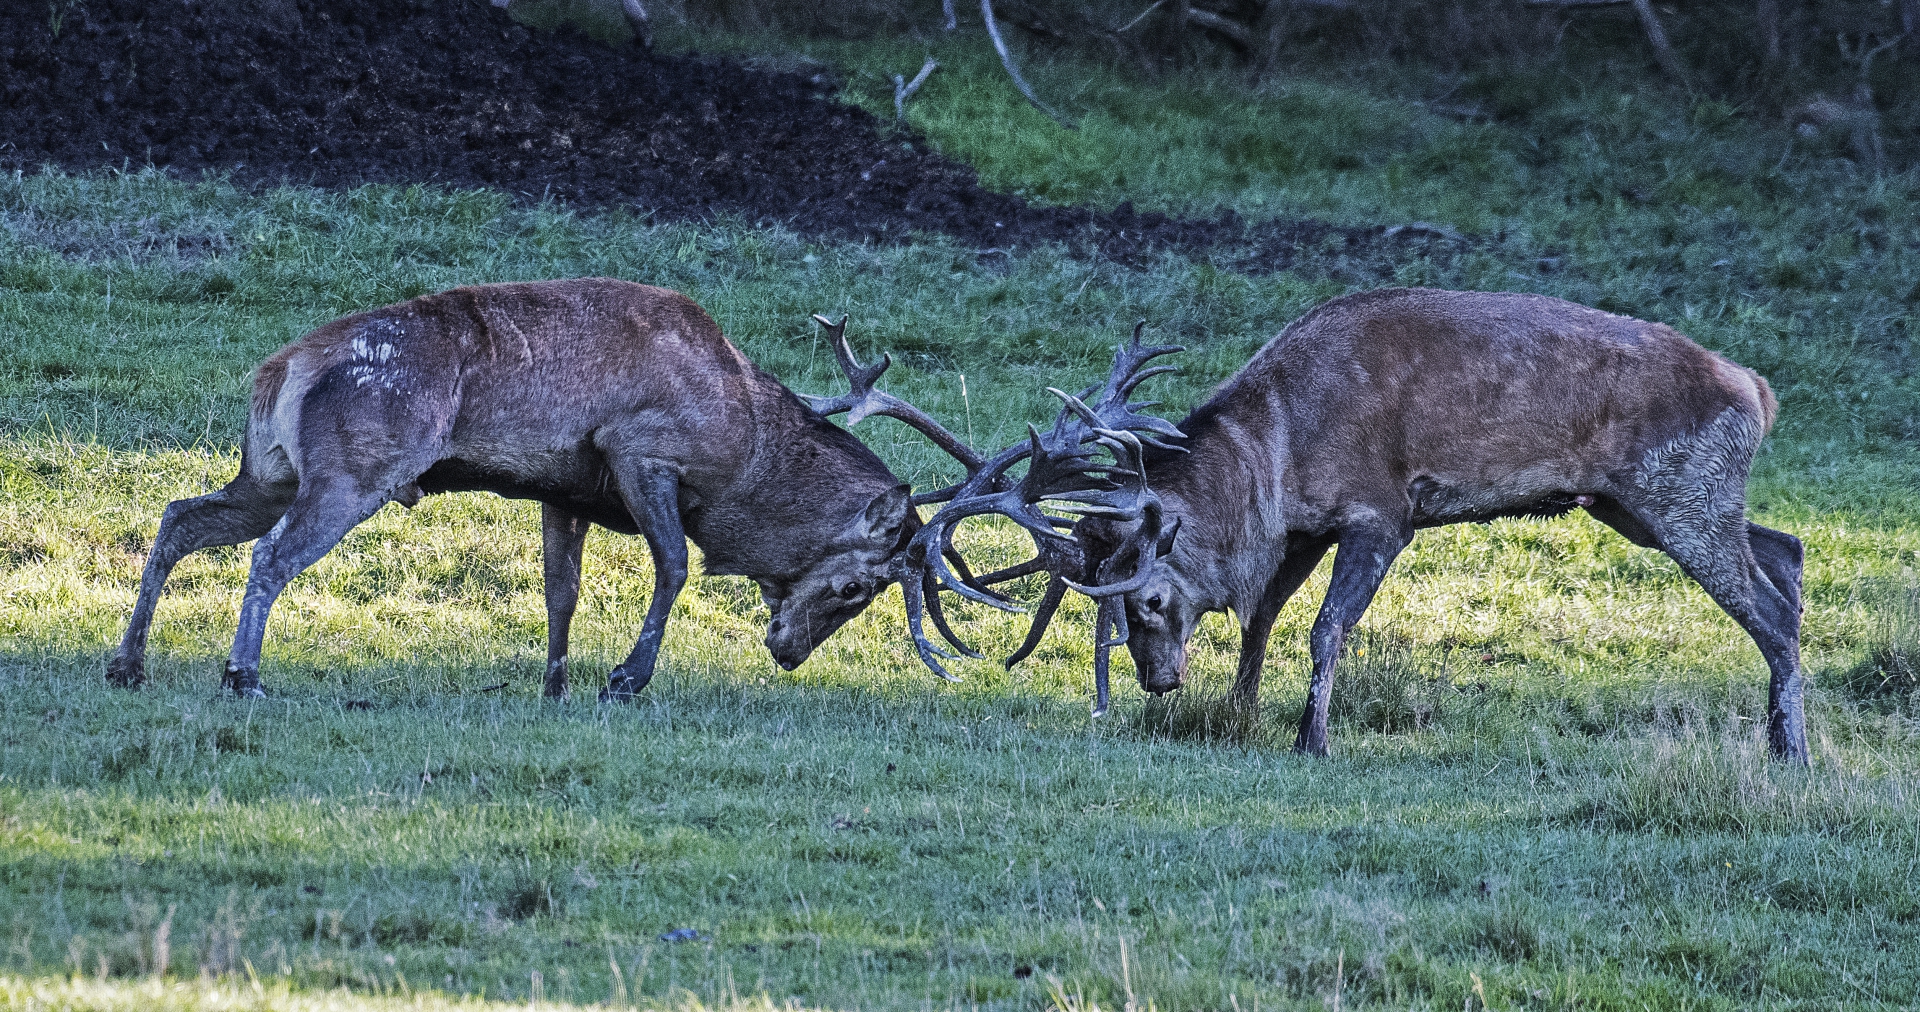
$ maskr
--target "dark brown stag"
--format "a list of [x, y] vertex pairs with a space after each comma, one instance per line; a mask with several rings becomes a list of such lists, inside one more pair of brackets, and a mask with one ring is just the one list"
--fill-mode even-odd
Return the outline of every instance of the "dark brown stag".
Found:
[[1770, 668], [1769, 734], [1774, 754], [1803, 763], [1807, 757], [1798, 644], [1803, 550], [1799, 539], [1745, 520], [1745, 485], [1752, 457], [1774, 419], [1777, 405], [1764, 379], [1667, 328], [1539, 295], [1392, 289], [1333, 299], [1289, 326], [1181, 424], [1183, 452], [1146, 451], [1136, 517], [1092, 517], [1074, 531], [1080, 553], [1054, 571], [1096, 578], [1103, 619], [1122, 628], [1143, 690], [1161, 694], [1184, 684], [1187, 641], [1205, 612], [1231, 610], [1243, 628], [1234, 699], [1254, 703], [1274, 618], [1332, 545], [1340, 545], [1311, 638], [1312, 677], [1295, 749], [1326, 755], [1328, 710], [1336, 657], [1391, 564], [1419, 528], [1513, 516], [1552, 516], [1582, 507], [1636, 544], [1667, 552], [1752, 637]]
[[[655, 565], [655, 590], [636, 646], [610, 676], [603, 698], [628, 698], [651, 679], [672, 603], [688, 577], [687, 538], [702, 548], [708, 572], [753, 577], [771, 611], [766, 643], [776, 662], [791, 670], [840, 625], [867, 606], [892, 578], [896, 557], [920, 527], [908, 490], [866, 446], [744, 358], [696, 303], [672, 291], [607, 279], [464, 287], [332, 321], [276, 352], [257, 371], [239, 476], [211, 495], [174, 502], [165, 510], [125, 637], [106, 674], [116, 685], [140, 685], [148, 629], [167, 574], [189, 552], [258, 538], [223, 686], [240, 694], [261, 695], [257, 664], [269, 611], [284, 586], [384, 504], [444, 491], [483, 490], [542, 502], [549, 640], [546, 694], [566, 694], [567, 631], [577, 600], [582, 545], [590, 523], [646, 538]], [[924, 418], [895, 400], [874, 412]]]

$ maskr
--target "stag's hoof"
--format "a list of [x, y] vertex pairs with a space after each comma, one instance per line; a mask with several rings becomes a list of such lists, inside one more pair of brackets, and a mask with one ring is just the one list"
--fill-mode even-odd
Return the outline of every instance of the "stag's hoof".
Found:
[[635, 699], [640, 686], [636, 686], [630, 678], [610, 678], [608, 686], [600, 692], [598, 698], [600, 703], [630, 703]]
[[221, 689], [241, 698], [250, 699], [265, 699], [265, 694], [260, 684], [257, 670], [242, 670], [230, 664], [224, 669], [221, 684]]
[[549, 663], [546, 673], [543, 688], [543, 696], [548, 699], [563, 700], [569, 697], [570, 691], [566, 662], [562, 660]]
[[117, 687], [131, 689], [139, 689], [145, 682], [143, 663], [138, 660], [116, 655], [107, 666], [105, 674], [108, 682]]
[[641, 675], [628, 674], [619, 667], [609, 674], [608, 687], [600, 692], [599, 699], [601, 703], [618, 702], [631, 702], [647, 685], [651, 679], [651, 672]]

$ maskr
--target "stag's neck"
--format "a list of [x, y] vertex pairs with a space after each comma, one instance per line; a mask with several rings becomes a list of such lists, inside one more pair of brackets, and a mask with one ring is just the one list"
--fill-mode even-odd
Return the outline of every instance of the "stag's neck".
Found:
[[1230, 609], [1244, 622], [1251, 615], [1284, 557], [1287, 541], [1284, 484], [1288, 477], [1286, 428], [1278, 412], [1249, 411], [1218, 396], [1179, 424], [1187, 436], [1186, 453], [1160, 453], [1148, 462], [1148, 483], [1160, 496], [1171, 518], [1182, 523], [1168, 564], [1208, 610]]
[[818, 556], [822, 545], [842, 535], [871, 500], [898, 483], [877, 456], [851, 434], [823, 420], [769, 376], [764, 376], [753, 400], [754, 444], [747, 461], [725, 488], [704, 497], [689, 519], [688, 534], [702, 550], [709, 573], [778, 577], [797, 573]]

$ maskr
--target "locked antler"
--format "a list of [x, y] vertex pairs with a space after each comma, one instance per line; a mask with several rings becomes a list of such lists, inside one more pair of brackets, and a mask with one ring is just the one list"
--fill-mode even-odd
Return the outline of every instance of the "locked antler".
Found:
[[828, 332], [836, 358], [850, 385], [849, 393], [833, 397], [799, 394], [816, 412], [824, 417], [847, 411], [850, 426], [873, 414], [899, 419], [923, 434], [973, 473], [983, 465], [983, 459], [962, 440], [915, 406], [873, 386], [892, 363], [891, 354], [883, 354], [878, 362], [863, 366], [854, 355], [844, 333], [850, 317], [843, 315], [837, 324], [820, 313], [811, 317]]
[[[1006, 661], [1008, 668], [1032, 653], [1070, 587], [1102, 600], [1096, 627], [1096, 714], [1106, 711], [1108, 661], [1112, 647], [1125, 642], [1126, 621], [1118, 597], [1144, 584], [1151, 576], [1150, 561], [1124, 580], [1088, 568], [1088, 554], [1071, 534], [1078, 516], [1142, 522], [1132, 540], [1145, 547], [1141, 557], [1151, 560], [1161, 535], [1159, 502], [1145, 482], [1144, 448], [1181, 449], [1162, 440], [1184, 438], [1177, 426], [1144, 412], [1153, 402], [1129, 403], [1128, 398], [1143, 381], [1172, 367], [1146, 367], [1154, 358], [1184, 349], [1173, 346], [1143, 346], [1139, 340], [1146, 321], [1139, 321], [1128, 344], [1120, 346], [1106, 382], [1073, 395], [1049, 387], [1064, 405], [1046, 434], [1030, 426], [1026, 442], [1008, 447], [958, 485], [925, 499], [948, 503], [918, 532], [895, 563], [904, 587], [918, 574], [919, 593], [909, 593], [909, 626], [923, 661], [937, 673], [951, 678], [936, 658], [944, 654], [923, 637], [915, 600], [937, 601], [937, 590], [950, 590], [966, 598], [1008, 611], [1024, 610], [990, 587], [1026, 575], [1047, 571], [1050, 578], [1026, 639]], [[1027, 562], [976, 578], [958, 577], [946, 566], [954, 528], [967, 518], [992, 513], [1006, 516], [1027, 529], [1035, 541], [1036, 556]], [[1008, 477], [1008, 471], [1024, 460], [1028, 468], [1016, 482]], [[1112, 460], [1104, 463], [1096, 454], [1104, 450]]]
[[[1025, 641], [1005, 662], [1009, 668], [1033, 652], [1069, 588], [1101, 600], [1096, 626], [1096, 716], [1107, 710], [1109, 651], [1126, 641], [1126, 620], [1119, 598], [1151, 578], [1151, 561], [1161, 533], [1159, 502], [1145, 483], [1144, 447], [1181, 450], [1162, 440], [1185, 438], [1174, 424], [1143, 412], [1155, 402], [1128, 403], [1129, 396], [1147, 378], [1174, 370], [1169, 366], [1146, 367], [1154, 359], [1184, 348], [1141, 345], [1144, 319], [1135, 326], [1130, 342], [1119, 347], [1107, 381], [1073, 395], [1049, 388], [1064, 404], [1047, 433], [1029, 425], [1027, 438], [986, 459], [920, 409], [874, 386], [891, 363], [890, 354], [864, 366], [854, 355], [845, 335], [847, 321], [816, 315], [812, 318], [828, 331], [837, 360], [850, 385], [848, 393], [832, 397], [801, 395], [822, 416], [846, 412], [851, 425], [870, 415], [892, 416], [922, 433], [965, 467], [968, 477], [949, 487], [913, 496], [914, 504], [943, 504], [893, 559], [894, 578], [902, 585], [909, 630], [919, 657], [938, 677], [958, 681], [940, 662], [957, 656], [930, 641], [923, 628], [928, 615], [944, 640], [965, 657], [982, 657], [956, 636], [944, 614], [939, 595], [943, 590], [1004, 611], [1026, 611], [993, 586], [1044, 571], [1050, 578]], [[1024, 527], [1034, 540], [1036, 555], [1027, 562], [975, 577], [952, 542], [960, 521], [987, 514], [1002, 514]], [[1107, 572], [1113, 558], [1090, 568], [1085, 548], [1071, 534], [1079, 517], [1144, 521], [1130, 540], [1144, 563], [1122, 580]], [[1016, 479], [1009, 472], [1024, 462], [1027, 469]]]

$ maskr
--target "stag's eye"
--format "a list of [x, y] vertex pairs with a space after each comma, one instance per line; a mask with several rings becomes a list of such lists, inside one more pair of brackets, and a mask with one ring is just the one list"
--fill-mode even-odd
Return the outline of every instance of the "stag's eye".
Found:
[[843, 598], [851, 600], [861, 597], [865, 592], [863, 585], [857, 582], [850, 582], [841, 588], [840, 594]]
[[1158, 593], [1148, 598], [1147, 607], [1151, 612], [1160, 612], [1164, 603], [1162, 598]]

